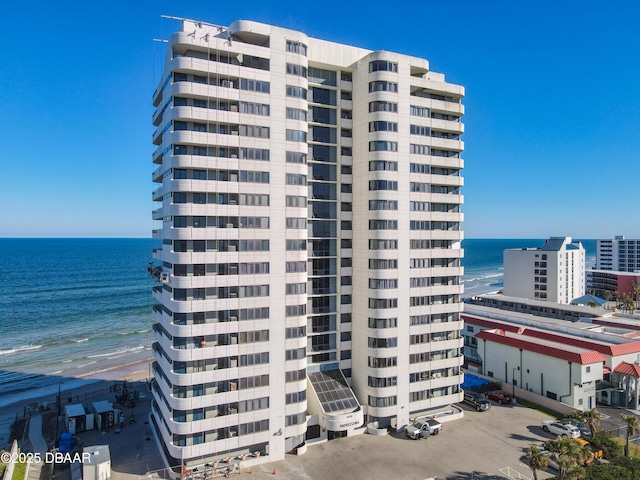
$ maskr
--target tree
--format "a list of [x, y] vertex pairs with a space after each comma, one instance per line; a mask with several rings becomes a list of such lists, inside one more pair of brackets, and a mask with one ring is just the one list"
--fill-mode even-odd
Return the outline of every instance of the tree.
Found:
[[595, 434], [601, 422], [603, 415], [594, 408], [593, 409], [584, 411], [580, 411], [572, 412], [566, 416], [581, 421], [586, 424], [591, 431], [593, 436]]
[[630, 313], [634, 313], [633, 312], [635, 308], [635, 303], [631, 294], [623, 296], [623, 308]]
[[635, 298], [635, 308], [640, 308], [639, 304], [640, 302], [640, 284], [639, 286], [637, 282], [632, 281], [631, 284], [633, 290], [633, 294]]
[[582, 420], [587, 424], [592, 433], [592, 435], [595, 434], [602, 420], [603, 416], [600, 412], [598, 412], [596, 408], [592, 408], [594, 409], [587, 410], [581, 413]]
[[629, 457], [629, 441], [631, 436], [634, 435], [640, 431], [640, 422], [636, 416], [632, 414], [625, 414], [621, 413], [620, 415], [623, 422], [625, 423], [627, 428], [626, 435], [625, 456]]
[[559, 469], [558, 480], [571, 480], [583, 478], [585, 474], [583, 466], [586, 462], [592, 458], [592, 454], [588, 447], [582, 445], [571, 438], [564, 436], [552, 441], [546, 442], [545, 447], [550, 451], [556, 454], [556, 459]]
[[547, 469], [549, 465], [550, 459], [547, 455], [543, 454], [541, 449], [535, 445], [532, 444], [527, 451], [527, 454], [519, 459], [524, 463], [528, 463], [530, 469], [532, 470], [533, 480], [538, 480], [537, 473], [539, 471], [543, 471]]

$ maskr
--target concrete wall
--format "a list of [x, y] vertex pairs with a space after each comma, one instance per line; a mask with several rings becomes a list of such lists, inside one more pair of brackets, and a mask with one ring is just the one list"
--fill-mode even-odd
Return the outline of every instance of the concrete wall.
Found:
[[[516, 399], [520, 399], [529, 402], [560, 414], [565, 415], [578, 411], [578, 410], [570, 406], [551, 399], [533, 392], [528, 391], [518, 387], [515, 387], [515, 394]], [[498, 382], [502, 390], [509, 393], [514, 392], [514, 388], [512, 384], [505, 382]], [[474, 372], [473, 375], [492, 381], [496, 381], [496, 379]]]

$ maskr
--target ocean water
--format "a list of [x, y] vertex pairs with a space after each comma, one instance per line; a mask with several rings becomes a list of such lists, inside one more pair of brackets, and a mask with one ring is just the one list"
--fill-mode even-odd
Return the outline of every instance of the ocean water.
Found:
[[[151, 332], [153, 298], [150, 291], [154, 283], [146, 271], [154, 241], [150, 239], [0, 239], [0, 254], [3, 261], [3, 280], [0, 287], [0, 407], [15, 398], [24, 398], [27, 390], [52, 388], [62, 381], [68, 386], [72, 385], [71, 379], [149, 358], [153, 336]], [[542, 246], [544, 240], [500, 239], [469, 239], [463, 241], [465, 273], [463, 279], [467, 293], [478, 293], [500, 289], [502, 285], [502, 254], [504, 249]], [[595, 263], [595, 240], [583, 242], [587, 251], [587, 266]]]
[[[465, 253], [462, 262], [464, 269], [463, 281], [465, 288], [465, 295], [497, 291], [503, 288], [503, 253], [504, 249], [521, 248], [531, 248], [542, 247], [545, 239], [466, 239], [461, 243]], [[589, 269], [595, 265], [596, 255], [596, 240], [589, 239], [585, 240], [574, 239], [574, 241], [581, 241], [586, 251], [586, 265]]]
[[0, 285], [0, 405], [5, 395], [58, 383], [64, 380], [151, 357], [150, 347], [152, 342], [151, 328], [153, 299], [151, 295], [152, 280], [147, 273], [147, 265], [151, 260], [151, 249], [154, 244], [152, 239], [0, 239], [0, 250], [3, 262], [3, 280]]

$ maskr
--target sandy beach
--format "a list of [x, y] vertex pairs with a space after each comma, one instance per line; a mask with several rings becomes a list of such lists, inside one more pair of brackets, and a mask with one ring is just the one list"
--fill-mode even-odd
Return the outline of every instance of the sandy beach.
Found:
[[107, 389], [117, 380], [137, 381], [149, 379], [150, 373], [150, 366], [152, 359], [150, 358], [75, 377], [61, 377], [59, 384], [7, 395], [0, 397], [0, 447], [6, 448], [9, 443], [10, 428], [16, 417], [24, 413], [25, 405], [35, 403], [40, 404], [54, 405], [57, 399], [59, 388], [63, 406], [67, 403], [65, 399], [85, 395], [97, 390]]

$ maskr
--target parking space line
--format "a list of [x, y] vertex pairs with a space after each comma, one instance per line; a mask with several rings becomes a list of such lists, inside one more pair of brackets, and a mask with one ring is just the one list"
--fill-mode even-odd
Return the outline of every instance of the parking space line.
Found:
[[533, 477], [523, 473], [513, 468], [513, 467], [508, 466], [498, 469], [499, 472], [510, 479], [515, 480], [532, 480]]

